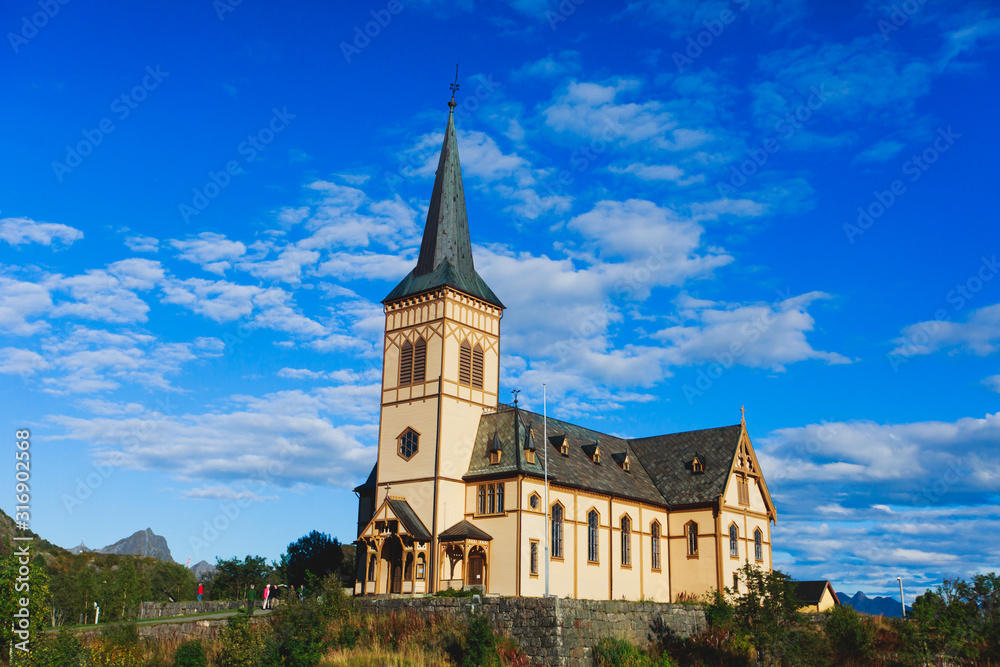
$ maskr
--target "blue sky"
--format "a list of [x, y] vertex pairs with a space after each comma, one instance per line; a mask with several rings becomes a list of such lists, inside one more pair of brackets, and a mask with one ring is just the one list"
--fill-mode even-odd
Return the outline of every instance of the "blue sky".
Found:
[[639, 436], [736, 423], [741, 404], [778, 509], [776, 566], [799, 578], [830, 578], [838, 590], [891, 593], [898, 575], [917, 591], [948, 577], [995, 570], [999, 555], [1000, 309], [996, 107], [1000, 12], [990, 2], [822, 3], [775, 1], [633, 2], [624, 8], [595, 0], [429, 3], [150, 2], [137, 5], [16, 1], [5, 6], [0, 209], [0, 414], [8, 429], [32, 429], [33, 529], [58, 544], [102, 546], [147, 526], [166, 537], [179, 562], [254, 553], [277, 559], [287, 544], [315, 528], [351, 542], [357, 510], [353, 492], [375, 460], [382, 319], [380, 301], [415, 262], [457, 60], [461, 59], [456, 119], [477, 268], [508, 307], [502, 325], [502, 394], [514, 388], [535, 409], [546, 381], [552, 415], [621, 435]]

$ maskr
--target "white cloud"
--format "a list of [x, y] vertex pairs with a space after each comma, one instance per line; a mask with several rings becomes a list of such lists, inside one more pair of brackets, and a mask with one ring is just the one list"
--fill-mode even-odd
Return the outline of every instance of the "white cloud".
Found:
[[243, 256], [246, 252], [247, 248], [242, 242], [229, 240], [225, 235], [212, 232], [202, 232], [197, 237], [184, 240], [170, 240], [171, 245], [180, 251], [178, 258], [200, 265], [204, 270], [221, 275], [232, 266], [233, 262]]
[[184, 280], [170, 279], [162, 286], [163, 302], [182, 306], [217, 322], [228, 322], [247, 316], [253, 311], [253, 298], [265, 291], [260, 287], [233, 283], [223, 280], [215, 281], [197, 278], [191, 278]]
[[125, 243], [128, 248], [134, 252], [158, 252], [159, 246], [159, 240], [153, 237], [137, 235], [125, 238]]
[[52, 306], [52, 300], [48, 289], [42, 285], [0, 276], [0, 330], [17, 335], [24, 336], [32, 335], [48, 328], [48, 323], [34, 319], [50, 310]]
[[831, 298], [822, 292], [812, 292], [797, 296], [790, 296], [772, 304], [690, 304], [677, 314], [685, 323], [656, 332], [652, 337], [669, 345], [664, 352], [665, 360], [674, 365], [687, 365], [701, 363], [721, 363], [722, 359], [744, 366], [784, 371], [786, 364], [812, 359], [818, 359], [832, 364], [849, 363], [847, 358], [837, 353], [815, 350], [807, 340], [806, 332], [813, 331], [815, 320], [806, 310], [814, 301]]
[[30, 243], [37, 243], [47, 246], [60, 245], [67, 246], [83, 238], [83, 233], [79, 230], [63, 224], [39, 222], [26, 218], [2, 218], [0, 222], [0, 239], [14, 246]]
[[0, 373], [5, 374], [15, 374], [24, 376], [31, 375], [46, 368], [47, 364], [44, 357], [32, 351], [28, 350], [9, 347], [0, 348]]
[[[190, 491], [191, 497], [219, 498], [228, 493], [243, 493], [247, 483], [287, 488], [302, 483], [340, 487], [351, 486], [370, 469], [376, 448], [366, 444], [377, 437], [377, 426], [378, 384], [320, 387], [310, 392], [295, 391], [279, 392], [260, 397], [230, 396], [230, 408], [201, 413], [169, 414], [149, 410], [132, 416], [83, 418], [63, 416], [51, 417], [66, 430], [62, 437], [92, 443], [96, 459], [131, 469], [163, 471], [182, 481], [207, 481], [211, 483]], [[349, 415], [363, 415], [363, 421], [353, 422]]]
[[943, 350], [949, 350], [953, 352], [968, 352], [980, 356], [990, 355], [996, 352], [1000, 343], [1000, 304], [995, 304], [969, 312], [965, 322], [940, 321], [934, 320], [921, 322], [905, 327], [902, 331], [902, 336], [893, 341], [897, 346], [889, 353], [906, 357], [924, 355]]
[[634, 175], [641, 180], [652, 181], [669, 181], [681, 186], [686, 186], [705, 181], [704, 173], [692, 176], [686, 176], [684, 170], [673, 164], [654, 165], [639, 163], [634, 163], [623, 167], [610, 166], [609, 170], [613, 173], [625, 173]]

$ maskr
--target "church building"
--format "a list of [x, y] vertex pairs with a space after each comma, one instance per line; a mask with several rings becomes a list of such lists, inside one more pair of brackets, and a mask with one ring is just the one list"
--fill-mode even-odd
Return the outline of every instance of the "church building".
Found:
[[[734, 585], [738, 568], [749, 562], [772, 569], [771, 525], [777, 516], [744, 423], [666, 435], [625, 439], [549, 417], [546, 430], [542, 415], [499, 402], [500, 324], [505, 306], [475, 270], [451, 103], [417, 265], [384, 299], [385, 329], [377, 462], [366, 482], [356, 488], [359, 504], [355, 594], [424, 594], [450, 588], [474, 587], [489, 595], [544, 596], [547, 557], [550, 595], [575, 598], [673, 601]], [[545, 459], [548, 463], [548, 492], [545, 487]]]

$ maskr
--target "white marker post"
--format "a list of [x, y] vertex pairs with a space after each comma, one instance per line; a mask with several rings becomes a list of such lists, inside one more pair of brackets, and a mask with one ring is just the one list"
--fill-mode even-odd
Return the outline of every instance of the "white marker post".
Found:
[[902, 619], [905, 620], [906, 618], [905, 604], [904, 597], [902, 581], [901, 577], [897, 576], [897, 580], [899, 584], [900, 592], [900, 599], [902, 611]]

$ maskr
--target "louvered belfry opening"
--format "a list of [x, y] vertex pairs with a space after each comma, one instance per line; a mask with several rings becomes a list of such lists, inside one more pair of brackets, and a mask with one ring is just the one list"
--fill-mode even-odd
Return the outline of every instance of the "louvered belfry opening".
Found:
[[417, 341], [414, 347], [413, 364], [413, 383], [424, 382], [426, 371], [426, 359], [427, 345], [425, 340], [421, 337]]
[[399, 382], [400, 386], [412, 384], [413, 379], [413, 357], [414, 349], [411, 341], [406, 341], [401, 348]]
[[477, 343], [472, 350], [472, 385], [477, 388], [483, 388], [484, 378], [484, 353], [482, 347]]
[[459, 383], [467, 385], [471, 384], [472, 362], [472, 349], [468, 341], [462, 341], [460, 348]]

